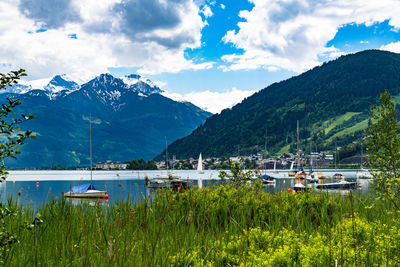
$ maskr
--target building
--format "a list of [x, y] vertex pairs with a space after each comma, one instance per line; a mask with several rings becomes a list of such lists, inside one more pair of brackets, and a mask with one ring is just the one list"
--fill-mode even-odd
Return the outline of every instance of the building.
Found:
[[110, 160], [108, 160], [104, 162], [100, 162], [96, 163], [95, 168], [98, 169], [108, 170], [111, 169], [127, 169], [128, 163], [128, 162], [123, 163], [119, 162], [114, 162]]

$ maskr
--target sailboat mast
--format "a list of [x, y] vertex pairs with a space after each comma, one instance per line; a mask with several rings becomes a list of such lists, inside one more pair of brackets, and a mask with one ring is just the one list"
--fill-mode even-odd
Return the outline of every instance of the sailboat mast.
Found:
[[363, 167], [363, 149], [362, 144], [362, 140], [361, 138], [360, 145], [360, 156], [361, 154], [360, 159], [360, 169], [364, 168]]
[[298, 167], [297, 165], [298, 169], [300, 166], [300, 151], [299, 136], [299, 120], [297, 120], [297, 152], [298, 162]]
[[165, 156], [166, 160], [166, 169], [168, 172], [168, 159], [167, 144], [167, 139], [165, 135], [165, 140], [166, 150], [165, 148], [166, 154]]
[[92, 141], [91, 126], [91, 113], [90, 116], [89, 120], [90, 124], [90, 173], [91, 185], [92, 183]]
[[310, 169], [312, 169], [312, 162], [313, 164], [312, 159], [312, 141], [310, 137]]
[[337, 169], [337, 163], [338, 159], [337, 152], [338, 151], [337, 147], [337, 143], [335, 141], [335, 169]]

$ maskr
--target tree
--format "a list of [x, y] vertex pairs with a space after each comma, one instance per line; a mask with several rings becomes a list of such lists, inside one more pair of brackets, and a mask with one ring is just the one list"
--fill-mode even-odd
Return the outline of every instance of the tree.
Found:
[[[22, 114], [19, 119], [11, 117], [17, 113], [13, 110], [19, 105], [22, 105], [18, 98], [7, 98], [8, 103], [2, 104], [0, 110], [0, 137], [4, 140], [0, 145], [0, 161], [2, 162], [0, 166], [0, 179], [4, 181], [7, 174], [6, 167], [3, 162], [7, 158], [16, 158], [16, 155], [20, 153], [19, 147], [24, 144], [27, 138], [36, 138], [31, 131], [27, 130], [28, 131], [22, 132], [19, 124], [35, 118], [30, 112], [27, 116]], [[18, 81], [22, 76], [26, 76], [25, 70], [21, 69], [17, 71], [11, 71], [10, 73], [4, 74], [0, 73], [0, 90], [18, 83]]]
[[132, 159], [129, 163], [127, 167], [127, 169], [136, 170], [156, 170], [157, 168], [157, 164], [156, 166], [155, 162], [151, 161], [150, 160], [146, 162], [144, 159]]
[[374, 183], [374, 187], [379, 195], [389, 200], [398, 208], [400, 207], [400, 170], [398, 169], [400, 166], [400, 123], [397, 121], [396, 116], [395, 104], [391, 97], [390, 93], [386, 91], [380, 95], [380, 105], [374, 108], [372, 106], [370, 113], [370, 126], [366, 131], [366, 136], [365, 141], [367, 149], [368, 164], [371, 168], [376, 170], [373, 174], [375, 178]]
[[219, 172], [219, 176], [223, 182], [227, 179], [229, 179], [229, 182], [233, 184], [236, 188], [237, 187], [241, 186], [247, 183], [253, 176], [253, 172], [251, 171], [245, 171], [243, 167], [242, 160], [242, 159], [238, 162], [232, 162], [229, 158], [228, 162], [229, 170], [231, 172], [221, 171]]
[[[8, 103], [1, 104], [0, 113], [0, 136], [2, 141], [0, 143], [0, 161], [2, 162], [0, 166], [0, 181], [4, 181], [7, 174], [6, 167], [3, 160], [9, 157], [16, 158], [16, 155], [20, 153], [19, 147], [24, 144], [27, 138], [35, 138], [31, 131], [21, 132], [19, 124], [34, 118], [34, 116], [30, 114], [27, 116], [21, 115], [22, 118], [12, 118], [17, 113], [13, 110], [22, 103], [18, 99], [12, 98], [13, 99], [7, 98]], [[11, 245], [19, 241], [10, 233], [9, 233], [5, 224], [5, 218], [13, 216], [13, 212], [2, 204], [0, 202], [0, 262], [3, 262], [3, 259], [10, 249]], [[26, 75], [25, 70], [22, 69], [5, 74], [0, 73], [0, 90], [12, 85], [16, 84], [21, 77]]]

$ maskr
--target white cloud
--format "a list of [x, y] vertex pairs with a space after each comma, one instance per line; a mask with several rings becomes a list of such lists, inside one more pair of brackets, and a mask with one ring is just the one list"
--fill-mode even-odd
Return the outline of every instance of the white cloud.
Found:
[[400, 53], [400, 41], [396, 42], [390, 43], [386, 45], [380, 47], [381, 50], [384, 50], [396, 53]]
[[154, 85], [155, 84], [157, 87], [162, 88], [164, 87], [168, 84], [166, 82], [162, 81], [152, 81]]
[[361, 40], [360, 43], [361, 44], [368, 44], [370, 42], [368, 40], [364, 41], [365, 40]]
[[221, 3], [220, 5], [221, 9], [225, 9], [226, 6], [225, 5]]
[[[183, 70], [195, 70], [213, 67], [214, 62], [206, 62], [199, 64], [185, 58], [184, 51], [188, 48], [196, 48], [201, 46], [201, 30], [206, 25], [199, 14], [199, 7], [191, 0], [177, 0], [173, 1], [153, 0], [84, 0], [60, 0], [55, 2], [51, 0], [42, 0], [33, 2], [33, 0], [2, 0], [0, 4], [0, 72], [4, 72], [21, 67], [26, 69], [30, 80], [42, 79], [62, 73], [67, 73], [78, 82], [98, 74], [106, 72], [108, 67], [137, 67], [141, 73], [179, 72]], [[158, 15], [144, 17], [139, 21], [134, 20], [129, 14], [145, 11], [149, 14], [153, 11]], [[65, 14], [59, 14], [60, 10], [55, 7], [58, 2], [64, 3], [60, 6], [74, 7]], [[68, 38], [70, 34], [76, 34], [77, 39]], [[41, 10], [40, 5], [51, 5]], [[42, 28], [48, 29], [43, 32], [36, 32]]]
[[201, 11], [206, 18], [211, 17], [213, 14], [213, 12], [212, 12], [210, 7], [208, 5], [204, 5], [202, 9], [201, 10]]
[[389, 24], [397, 29], [400, 29], [400, 5], [398, 0], [374, 0], [370, 1], [358, 0], [337, 0], [333, 1], [317, 0], [249, 0], [255, 5], [251, 11], [242, 10], [238, 15], [246, 21], [238, 23], [239, 31], [232, 30], [227, 32], [222, 41], [231, 43], [238, 48], [244, 49], [244, 53], [240, 55], [227, 55], [221, 58], [227, 63], [219, 68], [227, 70], [266, 68], [282, 68], [298, 72], [303, 71], [319, 64], [321, 57], [325, 60], [342, 53], [333, 47], [326, 47], [327, 42], [333, 39], [341, 26], [351, 23], [370, 25], [374, 23], [389, 20]]
[[185, 94], [181, 94], [164, 92], [163, 94], [167, 97], [171, 98], [178, 101], [186, 101], [190, 102], [199, 107], [212, 113], [218, 113], [224, 109], [229, 108], [240, 102], [245, 98], [255, 93], [255, 90], [240, 90], [236, 88], [232, 88], [231, 90], [227, 90], [223, 92], [201, 91], [203, 92], [192, 92]]

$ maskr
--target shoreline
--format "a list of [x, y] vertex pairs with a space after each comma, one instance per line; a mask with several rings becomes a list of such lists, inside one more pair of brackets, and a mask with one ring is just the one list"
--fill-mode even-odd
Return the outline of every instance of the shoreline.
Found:
[[[76, 181], [83, 181], [90, 180], [90, 170], [10, 170], [5, 181]], [[156, 175], [165, 174], [167, 171], [155, 170], [142, 170], [138, 171], [126, 170], [95, 170], [93, 173], [93, 180], [144, 180], [146, 175], [150, 180]], [[195, 170], [176, 170], [172, 172], [178, 175], [183, 179], [196, 180], [200, 179], [205, 180], [219, 180], [218, 174], [222, 170], [205, 170], [204, 174], [200, 174]], [[317, 172], [321, 172], [325, 175], [332, 175], [338, 172], [350, 177], [355, 175], [360, 169], [326, 169], [322, 170], [314, 170]], [[265, 174], [266, 173], [279, 179], [280, 178], [289, 179], [294, 177], [288, 177], [289, 170], [264, 170], [259, 173]]]

